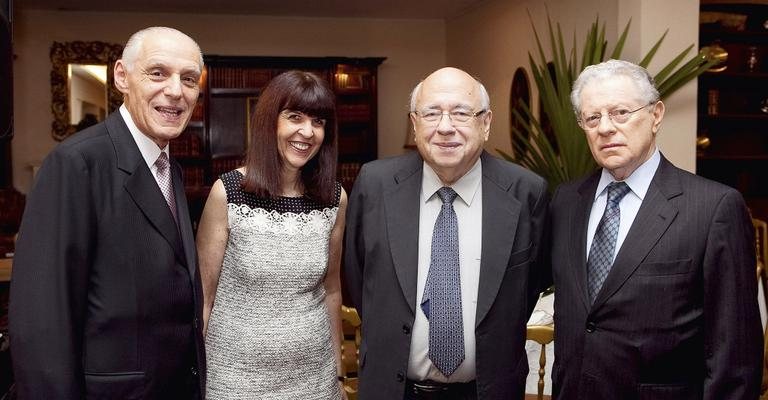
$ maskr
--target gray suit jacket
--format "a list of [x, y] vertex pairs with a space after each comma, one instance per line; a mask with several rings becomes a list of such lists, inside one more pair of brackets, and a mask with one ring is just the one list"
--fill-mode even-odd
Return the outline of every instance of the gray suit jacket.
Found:
[[587, 224], [599, 177], [599, 172], [579, 181], [563, 185], [556, 191], [551, 204], [552, 232], [552, 262], [555, 287], [555, 362], [552, 375], [555, 399], [756, 399], [760, 383], [762, 352], [762, 338], [757, 303], [753, 230], [742, 196], [733, 189], [678, 169], [662, 156], [659, 167], [611, 270], [593, 305], [589, 303], [586, 282], [586, 240]]
[[[416, 307], [419, 204], [423, 162], [417, 152], [397, 157], [375, 161], [363, 166], [351, 194], [347, 216], [345, 272], [349, 293], [363, 320], [360, 356], [360, 378], [359, 395], [361, 400], [381, 399], [388, 400], [403, 398], [413, 323]], [[476, 317], [476, 376], [479, 399], [507, 399], [522, 398], [528, 367], [524, 349], [526, 323], [539, 291], [537, 280], [539, 271], [537, 260], [545, 224], [548, 200], [545, 180], [516, 165], [497, 159], [484, 152], [481, 157], [483, 202], [481, 267]]]
[[179, 219], [178, 228], [153, 176], [119, 113], [115, 112], [104, 121], [73, 136], [55, 148], [44, 162], [27, 202], [14, 260], [10, 304], [10, 329], [14, 372], [20, 399], [151, 399], [190, 398], [195, 384], [201, 393], [205, 363], [200, 323], [202, 295], [192, 230], [179, 165], [172, 161], [172, 174]]

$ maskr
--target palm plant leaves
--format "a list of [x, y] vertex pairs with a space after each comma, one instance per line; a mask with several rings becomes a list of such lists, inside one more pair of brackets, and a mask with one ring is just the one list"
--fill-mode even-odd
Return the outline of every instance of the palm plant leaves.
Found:
[[[588, 31], [578, 60], [575, 32], [571, 49], [567, 51], [559, 23], [554, 26], [547, 11], [548, 36], [551, 52], [547, 58], [540, 37], [529, 11], [529, 17], [535, 38], [537, 59], [529, 52], [529, 66], [539, 94], [541, 108], [540, 113], [547, 118], [537, 118], [527, 104], [518, 103], [510, 112], [520, 128], [513, 126], [510, 133], [512, 140], [513, 154], [496, 149], [502, 156], [535, 172], [547, 179], [552, 190], [561, 183], [589, 173], [596, 168], [583, 132], [577, 123], [570, 101], [571, 86], [578, 74], [586, 67], [606, 60], [607, 44], [605, 37], [605, 23], [596, 18]], [[679, 67], [694, 45], [691, 45], [668, 63], [654, 78], [663, 99], [720, 61], [703, 50]], [[630, 26], [631, 19], [624, 28], [609, 58], [620, 59]], [[666, 31], [638, 64], [644, 67], [649, 65], [666, 36]], [[548, 120], [552, 134], [548, 136], [541, 121]]]

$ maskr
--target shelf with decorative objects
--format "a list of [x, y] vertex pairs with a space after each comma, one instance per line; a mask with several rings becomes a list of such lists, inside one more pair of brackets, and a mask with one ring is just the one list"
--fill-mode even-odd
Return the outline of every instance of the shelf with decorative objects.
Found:
[[702, 1], [700, 12], [700, 46], [707, 46], [726, 57], [726, 61], [699, 77], [697, 159], [697, 173], [736, 188], [743, 194], [754, 216], [761, 219], [768, 219], [768, 175], [764, 171], [768, 171], [768, 2], [736, 3], [725, 1]]

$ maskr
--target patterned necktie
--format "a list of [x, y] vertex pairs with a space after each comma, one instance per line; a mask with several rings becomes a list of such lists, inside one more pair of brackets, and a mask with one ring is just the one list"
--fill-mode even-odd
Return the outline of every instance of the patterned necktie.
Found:
[[157, 169], [157, 178], [159, 186], [176, 223], [178, 224], [176, 203], [175, 198], [170, 170], [170, 166], [167, 154], [162, 151], [154, 164]]
[[432, 362], [445, 376], [449, 376], [455, 371], [465, 358], [462, 313], [459, 250], [457, 217], [452, 204], [458, 193], [448, 187], [442, 187], [437, 193], [443, 203], [434, 227], [431, 250], [431, 261], [422, 300], [421, 307], [429, 322], [429, 357]]
[[588, 285], [590, 302], [593, 303], [607, 276], [612, 266], [614, 254], [620, 222], [620, 211], [619, 204], [622, 198], [628, 193], [630, 189], [625, 182], [612, 182], [608, 187], [608, 197], [605, 210], [596, 230], [595, 235], [590, 250], [587, 263], [588, 275]]

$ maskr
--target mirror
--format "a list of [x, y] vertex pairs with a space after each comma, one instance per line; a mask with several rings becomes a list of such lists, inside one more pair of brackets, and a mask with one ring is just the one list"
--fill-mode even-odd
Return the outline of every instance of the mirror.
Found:
[[115, 61], [122, 55], [122, 45], [95, 41], [91, 42], [76, 41], [74, 42], [54, 42], [51, 47], [50, 56], [52, 64], [51, 79], [53, 121], [52, 126], [52, 137], [57, 140], [63, 140], [78, 130], [78, 124], [83, 121], [83, 127], [94, 120], [101, 121], [109, 113], [117, 109], [122, 102], [122, 96], [113, 86], [113, 70]]
[[69, 63], [68, 70], [69, 89], [68, 93], [70, 114], [70, 123], [76, 125], [76, 129], [80, 130], [101, 121], [106, 117], [107, 97], [106, 85], [107, 75], [107, 66], [103, 64], [99, 65], [79, 64]]

